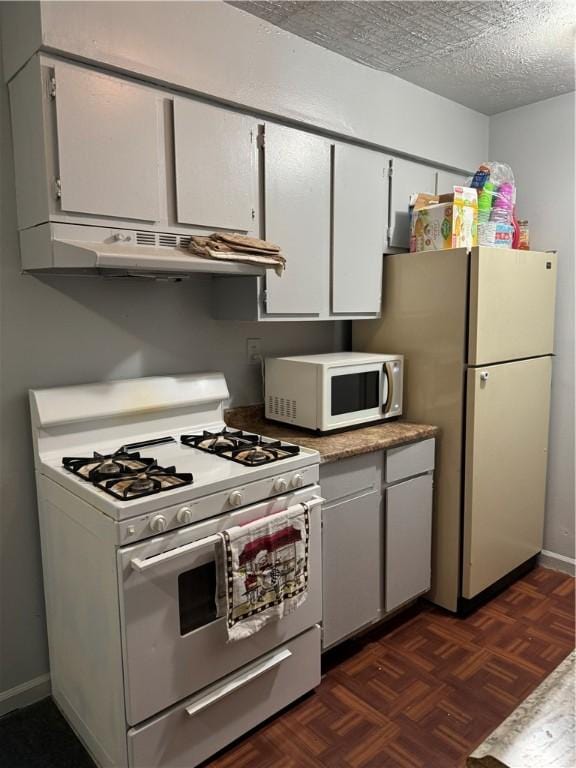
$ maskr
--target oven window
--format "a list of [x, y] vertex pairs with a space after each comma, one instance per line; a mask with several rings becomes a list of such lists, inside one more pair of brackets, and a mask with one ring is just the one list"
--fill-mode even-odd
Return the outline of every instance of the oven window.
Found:
[[371, 371], [362, 373], [333, 376], [331, 380], [331, 415], [335, 416], [379, 407], [379, 371]]
[[215, 620], [218, 616], [216, 601], [216, 563], [212, 561], [203, 565], [180, 574], [178, 578], [178, 586], [180, 621], [180, 634], [184, 635]]

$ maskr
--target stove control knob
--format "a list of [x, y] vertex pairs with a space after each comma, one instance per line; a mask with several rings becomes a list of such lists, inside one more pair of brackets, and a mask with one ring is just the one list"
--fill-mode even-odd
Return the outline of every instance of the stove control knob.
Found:
[[295, 488], [301, 488], [304, 484], [304, 478], [302, 474], [298, 473], [293, 476], [292, 481], [292, 486]]
[[273, 488], [277, 492], [281, 493], [285, 492], [288, 488], [288, 482], [283, 478], [277, 478], [274, 482]]
[[243, 502], [243, 498], [242, 493], [238, 491], [233, 491], [230, 495], [228, 500], [230, 505], [234, 507], [239, 507]]
[[181, 524], [188, 524], [192, 522], [192, 511], [190, 507], [184, 505], [178, 512], [176, 516], [177, 522]]
[[153, 531], [159, 533], [164, 531], [167, 526], [167, 522], [166, 518], [162, 515], [156, 515], [150, 520], [149, 526]]

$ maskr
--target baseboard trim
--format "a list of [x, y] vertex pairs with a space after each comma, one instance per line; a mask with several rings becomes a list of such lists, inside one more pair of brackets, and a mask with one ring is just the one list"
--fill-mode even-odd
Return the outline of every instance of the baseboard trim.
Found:
[[566, 573], [572, 576], [576, 576], [576, 559], [570, 558], [559, 554], [544, 550], [541, 551], [538, 562], [541, 566]]
[[0, 717], [12, 711], [29, 705], [49, 696], [51, 691], [50, 675], [47, 673], [17, 686], [0, 693]]

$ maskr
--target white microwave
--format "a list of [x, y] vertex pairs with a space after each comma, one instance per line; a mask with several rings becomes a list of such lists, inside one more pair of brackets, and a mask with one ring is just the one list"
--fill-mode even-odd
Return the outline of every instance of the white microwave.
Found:
[[269, 419], [279, 421], [322, 432], [337, 430], [400, 416], [402, 412], [403, 398], [403, 356], [354, 352], [344, 352], [316, 355], [266, 359], [265, 376], [265, 416]]

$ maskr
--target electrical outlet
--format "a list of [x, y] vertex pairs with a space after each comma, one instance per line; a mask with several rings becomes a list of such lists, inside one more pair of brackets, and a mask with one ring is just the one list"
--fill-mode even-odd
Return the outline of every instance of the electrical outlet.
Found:
[[247, 359], [249, 364], [259, 364], [261, 359], [261, 338], [248, 338], [246, 342]]

